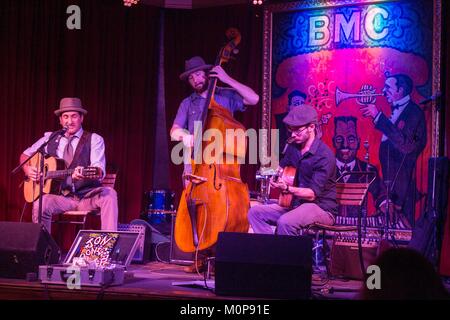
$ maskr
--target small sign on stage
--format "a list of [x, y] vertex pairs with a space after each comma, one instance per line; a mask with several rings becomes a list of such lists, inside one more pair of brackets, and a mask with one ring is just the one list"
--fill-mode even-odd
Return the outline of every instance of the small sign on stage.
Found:
[[77, 283], [81, 286], [104, 286], [121, 285], [124, 281], [126, 268], [128, 267], [136, 251], [141, 233], [129, 231], [116, 231], [80, 230], [63, 264], [51, 265], [43, 265], [39, 266], [39, 278], [43, 283], [50, 284], [60, 284], [69, 286], [72, 283]]
[[111, 264], [111, 258], [113, 251], [114, 247], [119, 236], [119, 233], [105, 233], [90, 233], [81, 238], [80, 239], [82, 243], [80, 247], [81, 251], [79, 255], [79, 258], [83, 259], [87, 262], [94, 263], [96, 267], [105, 267]]

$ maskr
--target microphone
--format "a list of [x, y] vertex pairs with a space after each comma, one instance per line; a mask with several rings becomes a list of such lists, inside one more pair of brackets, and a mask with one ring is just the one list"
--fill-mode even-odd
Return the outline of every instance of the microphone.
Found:
[[290, 144], [294, 142], [295, 141], [295, 137], [291, 137], [293, 136], [289, 137], [286, 141], [286, 144]]
[[66, 135], [65, 134], [68, 130], [69, 128], [68, 123], [67, 125], [66, 123], [62, 129], [58, 131], [58, 134], [62, 135]]
[[421, 101], [419, 104], [424, 105], [429, 103], [429, 102], [437, 100], [442, 94], [439, 90], [438, 92], [431, 96]]
[[59, 130], [53, 132], [50, 136], [48, 140], [49, 141], [54, 138], [58, 137], [57, 140], [58, 142], [60, 138], [60, 136], [64, 136], [66, 132], [67, 132], [69, 128], [68, 124], [65, 124], [63, 128]]

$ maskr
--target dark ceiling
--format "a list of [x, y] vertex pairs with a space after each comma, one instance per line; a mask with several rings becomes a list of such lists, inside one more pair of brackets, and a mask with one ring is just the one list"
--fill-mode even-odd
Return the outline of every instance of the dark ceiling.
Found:
[[243, 4], [247, 3], [251, 4], [251, 0], [139, 0], [143, 4], [156, 6], [170, 8], [187, 9], [191, 9], [209, 7], [230, 5], [237, 4]]

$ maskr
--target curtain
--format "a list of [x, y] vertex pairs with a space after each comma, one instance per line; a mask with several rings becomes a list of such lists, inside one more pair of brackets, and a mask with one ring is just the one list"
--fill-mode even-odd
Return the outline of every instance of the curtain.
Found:
[[152, 187], [158, 189], [169, 189], [169, 178], [168, 174], [169, 170], [169, 160], [170, 162], [168, 146], [168, 129], [166, 125], [165, 87], [164, 66], [164, 26], [163, 28], [164, 20], [164, 10], [160, 10], [160, 20], [159, 55], [158, 77], [157, 102], [155, 128], [155, 136], [159, 138], [155, 139], [153, 157], [153, 180]]
[[[167, 127], [171, 128], [179, 103], [192, 92], [188, 84], [178, 79], [184, 68], [185, 60], [197, 55], [203, 57], [207, 63], [213, 64], [219, 51], [227, 42], [225, 31], [230, 27], [234, 27], [240, 30], [242, 39], [238, 47], [239, 51], [235, 58], [223, 66], [226, 72], [236, 80], [250, 87], [257, 93], [261, 95], [262, 45], [262, 15], [254, 6], [242, 5], [235, 5], [223, 7], [193, 10], [187, 15], [185, 10], [170, 10], [166, 11], [165, 34], [166, 94], [167, 118]], [[254, 106], [249, 106], [245, 112], [236, 112], [235, 117], [247, 128], [260, 128], [261, 118], [261, 97], [260, 102]], [[246, 165], [241, 165], [241, 178], [249, 184], [250, 191], [255, 189], [255, 175], [258, 165]], [[179, 195], [182, 187], [181, 180], [183, 165], [171, 165], [171, 187]], [[171, 142], [170, 146], [174, 146], [175, 142]]]
[[[141, 208], [142, 190], [150, 187], [152, 172], [152, 155], [154, 140], [154, 114], [156, 104], [158, 47], [159, 9], [153, 7], [125, 8], [121, 1], [89, 0], [80, 1], [70, 0], [12, 0], [2, 1], [0, 15], [0, 37], [2, 45], [0, 52], [0, 85], [1, 131], [0, 144], [3, 156], [0, 162], [0, 220], [18, 221], [24, 201], [22, 191], [18, 187], [23, 177], [22, 171], [13, 176], [9, 173], [17, 165], [20, 154], [46, 131], [58, 129], [58, 119], [53, 113], [62, 97], [80, 97], [88, 113], [83, 124], [84, 129], [102, 135], [105, 140], [108, 171], [117, 170], [118, 176], [116, 186], [119, 196], [119, 222], [126, 222], [138, 216]], [[81, 8], [81, 30], [68, 30], [66, 26], [66, 7], [75, 4]], [[29, 211], [23, 221], [30, 221]]]
[[[127, 223], [138, 217], [142, 209], [143, 193], [153, 188], [155, 142], [159, 137], [155, 134], [159, 59], [160, 9], [142, 5], [126, 8], [118, 0], [42, 0], [11, 0], [2, 1], [0, 15], [0, 38], [3, 45], [0, 54], [0, 107], [2, 112], [0, 146], [4, 156], [0, 159], [0, 220], [18, 221], [24, 202], [20, 184], [23, 178], [22, 171], [13, 176], [9, 173], [18, 163], [18, 159], [23, 150], [48, 131], [59, 129], [58, 120], [53, 113], [62, 97], [79, 96], [88, 112], [83, 125], [85, 129], [102, 135], [105, 140], [108, 171], [118, 171], [116, 187], [119, 200], [119, 223]], [[194, 10], [166, 10], [164, 22], [165, 54], [165, 71], [164, 78], [166, 97], [166, 127], [170, 129], [179, 104], [191, 91], [178, 77], [184, 67], [184, 60], [194, 55], [202, 55], [208, 62], [213, 62], [220, 47], [226, 43], [225, 30], [232, 26], [240, 29], [242, 36], [239, 56], [224, 67], [231, 76], [260, 92], [261, 75], [262, 17], [257, 17], [254, 9], [246, 5]], [[261, 108], [259, 104], [235, 116], [248, 128], [260, 128]], [[66, 7], [76, 4], [81, 8], [81, 30], [68, 30], [66, 26]], [[170, 188], [180, 195], [182, 166], [169, 164]], [[242, 167], [242, 177], [253, 188], [256, 165], [246, 165]], [[23, 221], [31, 221], [29, 207]], [[170, 150], [174, 143], [168, 141]]]
[[[448, 127], [450, 123], [450, 113], [448, 110], [448, 103], [450, 100], [450, 21], [449, 23], [450, 15], [450, 3], [447, 1], [442, 1], [443, 9], [443, 21], [442, 28], [443, 32], [442, 37], [442, 71], [441, 75], [442, 79], [442, 84], [443, 96], [441, 101], [443, 113], [441, 124], [443, 135], [441, 138], [441, 143], [444, 147], [444, 155], [450, 159], [450, 131]], [[439, 270], [442, 275], [450, 276], [450, 207], [447, 202], [447, 215], [446, 220], [442, 222], [444, 226], [444, 235], [441, 249], [440, 264]], [[447, 190], [447, 199], [450, 199], [450, 190]]]

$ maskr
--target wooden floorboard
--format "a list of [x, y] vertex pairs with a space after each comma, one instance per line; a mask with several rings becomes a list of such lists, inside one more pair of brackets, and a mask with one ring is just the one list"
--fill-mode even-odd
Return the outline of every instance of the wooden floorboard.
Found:
[[[236, 300], [257, 299], [250, 297], [237, 297], [219, 296], [204, 287], [195, 287], [174, 285], [174, 282], [189, 282], [196, 281], [202, 285], [205, 278], [201, 275], [185, 273], [180, 265], [157, 262], [151, 262], [144, 265], [133, 264], [129, 268], [123, 285], [109, 287], [103, 290], [97, 287], [82, 286], [81, 289], [69, 289], [63, 285], [46, 285], [38, 281], [29, 281], [17, 279], [10, 279], [0, 278], [0, 300], [95, 300], [99, 299], [110, 300], [118, 299], [123, 300], [168, 300], [172, 299], [219, 300], [231, 299]], [[313, 293], [317, 299], [354, 299], [361, 285], [361, 281], [347, 280], [322, 280], [316, 274], [313, 278]], [[208, 279], [213, 282], [214, 278]]]

